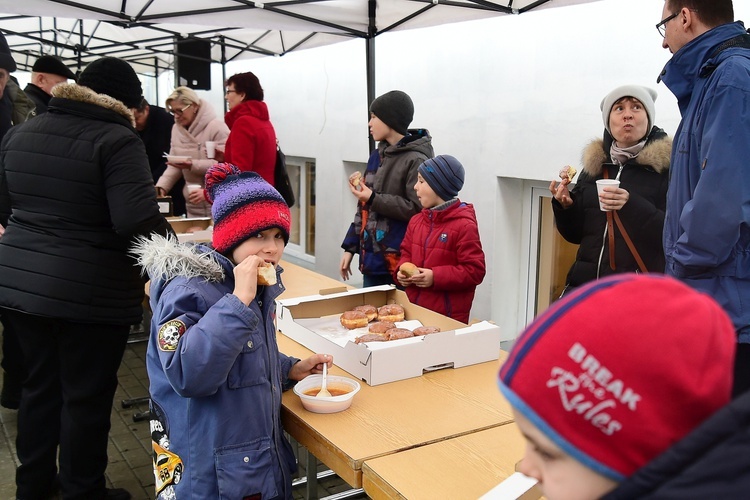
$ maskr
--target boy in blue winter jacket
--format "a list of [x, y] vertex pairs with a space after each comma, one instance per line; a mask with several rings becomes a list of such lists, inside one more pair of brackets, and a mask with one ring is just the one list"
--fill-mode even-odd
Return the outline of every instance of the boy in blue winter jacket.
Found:
[[[301, 361], [278, 352], [274, 322], [275, 298], [284, 291], [278, 265], [289, 236], [291, 218], [288, 207], [277, 191], [255, 173], [243, 172], [229, 164], [216, 164], [206, 173], [206, 190], [213, 203], [214, 230], [211, 244], [182, 244], [159, 237], [141, 241], [135, 252], [151, 277], [150, 300], [153, 314], [147, 360], [153, 418], [151, 427], [157, 499], [178, 498], [236, 498], [291, 499], [292, 474], [296, 469], [295, 458], [281, 428], [281, 393], [309, 374], [322, 373], [322, 363], [332, 364], [330, 355], [317, 354]], [[272, 278], [264, 283], [263, 268], [273, 266]]]

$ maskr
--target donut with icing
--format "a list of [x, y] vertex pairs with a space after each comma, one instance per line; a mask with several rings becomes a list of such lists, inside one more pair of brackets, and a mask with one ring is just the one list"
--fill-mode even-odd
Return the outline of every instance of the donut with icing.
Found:
[[439, 332], [442, 330], [438, 327], [434, 326], [420, 326], [422, 327], [415, 328], [413, 331], [414, 335], [417, 336], [425, 335]]
[[377, 321], [369, 324], [369, 332], [379, 334], [385, 334], [389, 330], [395, 328], [395, 323], [388, 321]]
[[405, 338], [413, 337], [414, 333], [410, 330], [402, 328], [393, 328], [389, 330], [385, 334], [389, 340], [395, 340]]
[[378, 318], [378, 312], [377, 308], [371, 305], [360, 305], [362, 306], [357, 306], [352, 310], [364, 312], [367, 316], [369, 322], [371, 322]]
[[404, 311], [403, 307], [397, 304], [386, 304], [388, 305], [381, 306], [378, 310], [378, 318], [382, 321], [387, 321], [396, 322], [404, 320]]
[[340, 317], [340, 323], [346, 328], [350, 330], [367, 326], [369, 322], [365, 313], [360, 311], [345, 311]]

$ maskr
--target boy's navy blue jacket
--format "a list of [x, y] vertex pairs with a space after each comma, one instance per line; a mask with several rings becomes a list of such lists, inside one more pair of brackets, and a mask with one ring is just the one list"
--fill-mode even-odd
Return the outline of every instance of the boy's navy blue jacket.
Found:
[[[291, 474], [296, 468], [294, 455], [283, 433], [280, 416], [282, 391], [292, 385], [287, 376], [296, 359], [279, 353], [274, 323], [275, 299], [284, 289], [281, 283], [259, 288], [257, 297], [248, 307], [232, 293], [235, 285], [232, 262], [206, 244], [190, 245], [157, 237], [141, 242], [135, 253], [151, 277], [150, 302], [153, 312], [147, 358], [153, 417], [151, 428], [155, 451], [172, 458], [170, 470], [158, 470], [165, 484], [157, 480], [158, 498], [191, 498], [195, 499], [259, 497], [265, 499], [292, 499]], [[179, 480], [174, 473], [178, 460], [182, 463]]]
[[731, 499], [747, 498], [750, 491], [750, 391], [720, 410], [695, 430], [619, 485], [617, 489], [605, 496], [604, 500]]

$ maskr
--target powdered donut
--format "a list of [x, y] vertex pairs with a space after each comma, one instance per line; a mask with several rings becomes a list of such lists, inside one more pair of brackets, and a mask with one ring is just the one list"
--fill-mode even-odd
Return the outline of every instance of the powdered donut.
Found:
[[382, 306], [378, 309], [378, 318], [382, 321], [387, 321], [396, 322], [404, 320], [404, 311], [403, 307], [397, 304], [390, 304]]
[[387, 331], [386, 334], [388, 340], [393, 340], [411, 337], [415, 336], [412, 331], [407, 329], [401, 328], [394, 328]]
[[387, 331], [396, 327], [394, 323], [389, 321], [378, 321], [370, 324], [369, 328], [369, 332], [379, 334], [385, 334]]
[[413, 332], [415, 336], [425, 335], [433, 333], [437, 333], [441, 331], [442, 330], [438, 327], [432, 326], [420, 326], [422, 327], [414, 328]]
[[340, 320], [341, 323], [345, 328], [350, 329], [365, 327], [368, 325], [368, 320], [366, 314], [360, 311], [346, 311], [341, 315]]
[[362, 306], [357, 306], [352, 310], [363, 312], [367, 315], [368, 321], [372, 321], [378, 318], [378, 312], [377, 308], [371, 305], [360, 305]]

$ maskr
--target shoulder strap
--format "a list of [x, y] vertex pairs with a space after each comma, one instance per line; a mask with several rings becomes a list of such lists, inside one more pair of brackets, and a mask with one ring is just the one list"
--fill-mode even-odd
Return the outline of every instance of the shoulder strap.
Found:
[[[725, 41], [716, 47], [709, 57], [709, 60], [715, 58], [718, 54], [724, 50], [737, 47], [741, 48], [750, 49], [750, 30], [747, 31], [749, 32], [732, 38]], [[711, 64], [705, 66], [700, 73], [700, 77], [704, 78], [709, 76], [718, 66], [718, 64]]]
[[[621, 220], [617, 211], [606, 211], [607, 221], [607, 225], [609, 245], [610, 267], [612, 270], [616, 270], [615, 261], [615, 252], [614, 248], [615, 244], [614, 237], [614, 227], [613, 220], [617, 226], [621, 233], [625, 242], [634, 258], [641, 272], [647, 273], [648, 271], [634, 244], [628, 234]], [[608, 179], [608, 171], [603, 168], [603, 177]]]

